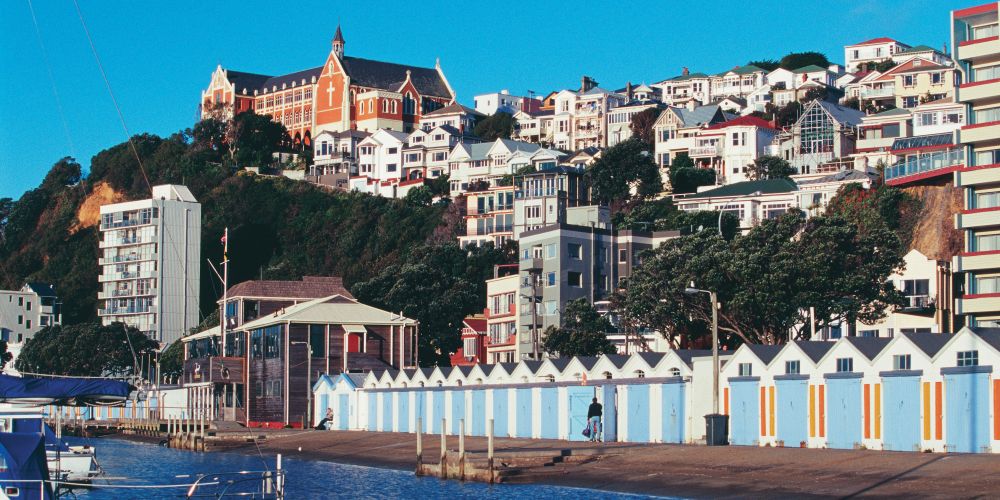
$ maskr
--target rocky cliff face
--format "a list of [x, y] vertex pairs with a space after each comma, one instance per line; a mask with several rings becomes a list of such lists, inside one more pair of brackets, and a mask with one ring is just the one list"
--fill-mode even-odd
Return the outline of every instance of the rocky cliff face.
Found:
[[954, 228], [954, 216], [962, 207], [962, 189], [949, 184], [941, 186], [913, 186], [902, 189], [921, 202], [921, 209], [914, 217], [913, 236], [909, 247], [916, 249], [931, 259], [942, 260], [949, 260], [962, 250], [963, 242], [962, 232]]

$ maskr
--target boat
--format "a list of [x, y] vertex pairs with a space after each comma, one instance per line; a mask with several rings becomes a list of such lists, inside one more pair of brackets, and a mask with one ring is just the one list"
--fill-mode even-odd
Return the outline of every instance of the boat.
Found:
[[47, 463], [50, 475], [62, 481], [77, 483], [87, 483], [91, 481], [102, 473], [96, 458], [96, 451], [94, 447], [86, 445], [80, 446], [71, 446], [60, 439], [48, 424], [43, 423], [45, 434], [45, 444]]

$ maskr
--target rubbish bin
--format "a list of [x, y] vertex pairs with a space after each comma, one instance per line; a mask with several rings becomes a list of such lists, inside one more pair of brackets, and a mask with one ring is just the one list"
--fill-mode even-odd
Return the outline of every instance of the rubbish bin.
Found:
[[728, 415], [720, 414], [710, 414], [705, 415], [706, 423], [706, 445], [711, 446], [721, 446], [728, 445]]

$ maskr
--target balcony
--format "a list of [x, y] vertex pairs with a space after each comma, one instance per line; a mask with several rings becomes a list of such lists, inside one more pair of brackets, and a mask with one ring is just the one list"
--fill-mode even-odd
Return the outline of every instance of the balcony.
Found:
[[958, 59], [974, 63], [982, 60], [996, 57], [1000, 52], [1000, 39], [996, 36], [985, 36], [987, 37], [960, 42], [957, 48]]
[[529, 258], [527, 259], [521, 259], [519, 263], [519, 268], [521, 271], [536, 272], [540, 272], [543, 268], [543, 258]]
[[144, 278], [152, 278], [156, 276], [156, 271], [148, 271], [119, 272], [114, 272], [110, 274], [105, 274], [99, 275], [99, 282], [120, 281], [120, 280]]
[[103, 292], [99, 292], [98, 299], [144, 296], [155, 295], [155, 289], [151, 288], [144, 289], [146, 290], [122, 289], [117, 289], [113, 290], [109, 293]]
[[1000, 293], [993, 293], [989, 294], [981, 294], [967, 295], [956, 300], [956, 314], [971, 314], [994, 313], [1000, 312]]
[[965, 187], [977, 185], [992, 184], [1000, 183], [1000, 164], [992, 164], [994, 165], [968, 166], [958, 169], [955, 173], [955, 178], [954, 183], [956, 187]]
[[119, 255], [108, 258], [99, 258], [99, 265], [106, 265], [127, 262], [133, 262], [145, 260], [156, 260], [156, 254], [148, 255], [131, 254], [129, 255]]
[[992, 101], [1000, 98], [1000, 78], [994, 78], [981, 81], [971, 82], [962, 84], [957, 91], [957, 101], [976, 104], [982, 101]]
[[120, 238], [110, 236], [100, 241], [99, 248], [106, 248], [126, 245], [137, 244], [146, 242], [141, 236]]
[[147, 306], [123, 307], [110, 307], [102, 309], [98, 309], [99, 316], [135, 314], [144, 314], [155, 310], [154, 306], [151, 305]]
[[1000, 120], [973, 124], [963, 126], [959, 132], [959, 138], [961, 143], [968, 144], [973, 144], [994, 141], [1000, 139]]
[[890, 98], [894, 97], [894, 86], [885, 86], [878, 88], [863, 87], [860, 93], [860, 97], [869, 99], [886, 98]]
[[138, 226], [141, 225], [146, 225], [152, 223], [153, 219], [147, 217], [145, 220], [137, 219], [124, 219], [120, 221], [114, 221], [110, 224], [102, 223], [100, 228], [102, 231], [106, 230]]
[[957, 167], [963, 165], [965, 161], [963, 150], [949, 150], [925, 155], [887, 167], [883, 173], [888, 185], [896, 185], [915, 180], [931, 177], [933, 175], [917, 175], [933, 172], [944, 174], [954, 171]]
[[953, 266], [954, 272], [964, 272], [990, 270], [1000, 268], [1000, 250], [992, 251], [968, 252], [963, 252], [953, 257]]
[[956, 229], [970, 229], [996, 226], [1000, 225], [1000, 207], [994, 207], [990, 208], [963, 210], [955, 215], [955, 225]]
[[717, 146], [700, 146], [689, 149], [688, 155], [693, 158], [700, 157], [716, 157], [721, 155], [720, 148]]

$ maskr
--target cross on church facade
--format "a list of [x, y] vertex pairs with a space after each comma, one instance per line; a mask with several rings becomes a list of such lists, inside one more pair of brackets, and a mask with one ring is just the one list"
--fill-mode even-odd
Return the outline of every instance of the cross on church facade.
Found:
[[328, 106], [332, 106], [332, 96], [335, 88], [334, 87], [332, 81], [330, 81], [328, 87], [326, 91], [328, 95]]

